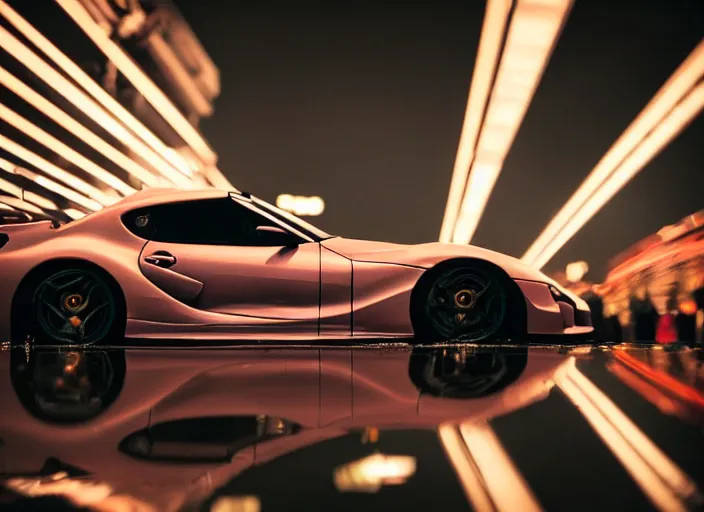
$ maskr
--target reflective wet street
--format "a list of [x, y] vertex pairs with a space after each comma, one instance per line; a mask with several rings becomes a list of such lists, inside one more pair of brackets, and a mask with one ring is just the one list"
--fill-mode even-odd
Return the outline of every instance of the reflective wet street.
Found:
[[704, 483], [704, 358], [699, 350], [686, 347], [636, 346], [439, 346], [376, 345], [360, 347], [193, 347], [74, 348], [21, 345], [0, 351], [0, 471], [3, 484], [0, 506], [12, 510], [203, 510], [226, 511], [315, 510], [684, 510], [701, 508]]

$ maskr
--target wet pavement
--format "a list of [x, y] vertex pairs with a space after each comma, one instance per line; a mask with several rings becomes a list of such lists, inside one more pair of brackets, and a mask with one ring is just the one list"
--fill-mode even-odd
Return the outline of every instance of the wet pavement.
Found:
[[401, 343], [363, 346], [198, 347], [73, 348], [21, 345], [0, 350], [0, 475], [3, 485], [0, 506], [12, 510], [58, 510], [62, 509], [267, 511], [274, 510], [676, 510], [701, 509], [704, 484], [704, 359], [700, 350], [686, 347], [585, 345], [409, 346]]

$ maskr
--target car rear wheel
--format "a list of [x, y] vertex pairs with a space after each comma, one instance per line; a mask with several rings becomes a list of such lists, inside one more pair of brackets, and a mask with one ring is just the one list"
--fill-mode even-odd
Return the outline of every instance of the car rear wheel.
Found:
[[119, 335], [124, 323], [124, 301], [117, 285], [109, 275], [99, 269], [77, 264], [66, 268], [52, 268], [41, 272], [30, 281], [22, 299], [23, 307], [15, 309], [16, 314], [22, 314], [21, 322], [25, 327], [24, 332], [35, 338], [35, 342], [76, 345], [86, 345], [99, 344], [114, 336]]
[[422, 307], [416, 307], [415, 317], [416, 334], [420, 341], [459, 340], [473, 342], [487, 341], [500, 337], [507, 323], [508, 303], [509, 294], [504, 278], [495, 269], [477, 262], [454, 265], [437, 273], [420, 285], [420, 289], [416, 299], [421, 301]]

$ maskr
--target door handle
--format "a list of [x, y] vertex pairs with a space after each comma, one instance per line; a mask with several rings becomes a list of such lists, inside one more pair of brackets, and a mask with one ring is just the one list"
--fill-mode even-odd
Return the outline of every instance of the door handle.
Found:
[[164, 268], [170, 267], [176, 263], [176, 258], [170, 254], [163, 252], [158, 252], [144, 258], [145, 262], [157, 266]]

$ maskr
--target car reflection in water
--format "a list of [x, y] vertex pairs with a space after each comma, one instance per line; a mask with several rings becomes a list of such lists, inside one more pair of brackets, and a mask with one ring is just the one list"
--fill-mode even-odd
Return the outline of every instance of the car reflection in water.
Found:
[[[307, 508], [317, 510], [435, 510], [532, 510], [569, 508], [578, 500], [585, 508], [685, 510], [703, 504], [696, 482], [704, 479], [701, 463], [701, 414], [689, 415], [686, 423], [673, 424], [673, 415], [657, 416], [642, 404], [661, 406], [651, 389], [700, 413], [704, 408], [701, 390], [701, 358], [697, 352], [675, 354], [688, 370], [678, 377], [646, 365], [647, 357], [631, 351], [588, 347], [446, 346], [429, 347], [267, 348], [87, 348], [17, 347], [0, 353], [0, 391], [0, 470], [7, 486], [20, 494], [35, 495], [57, 491], [80, 505], [98, 505], [99, 500], [123, 498], [152, 506], [143, 510], [267, 510]], [[590, 481], [589, 492], [575, 495], [574, 481]], [[641, 416], [638, 425], [624, 411]]]
[[[11, 378], [0, 381], [2, 454], [6, 477], [36, 475], [65, 470], [70, 476], [90, 475], [92, 479], [123, 490], [164, 510], [200, 501], [245, 470], [330, 439], [352, 437], [368, 456], [378, 451], [368, 433], [421, 428], [433, 433], [439, 424], [469, 419], [486, 420], [523, 406], [546, 395], [551, 377], [568, 357], [550, 353], [529, 356], [526, 348], [471, 349], [450, 346], [434, 349], [323, 348], [319, 349], [131, 349], [119, 350], [35, 348], [27, 352], [20, 348], [0, 353], [1, 368], [9, 368]], [[332, 484], [332, 467], [328, 479]]]

